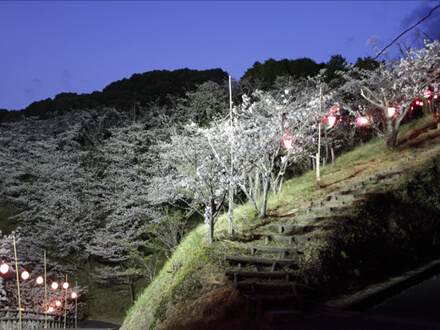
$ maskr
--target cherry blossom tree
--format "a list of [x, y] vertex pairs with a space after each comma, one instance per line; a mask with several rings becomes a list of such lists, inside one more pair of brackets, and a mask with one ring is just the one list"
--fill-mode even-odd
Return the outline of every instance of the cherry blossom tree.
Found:
[[282, 182], [286, 169], [291, 165], [299, 162], [308, 157], [316, 142], [316, 130], [313, 128], [319, 117], [318, 113], [319, 107], [313, 101], [312, 91], [316, 95], [316, 85], [312, 80], [300, 81], [280, 83], [285, 88], [271, 92], [255, 91], [251, 96], [243, 95], [243, 103], [237, 113], [240, 128], [238, 139], [252, 137], [246, 147], [247, 152], [252, 155], [250, 161], [255, 168], [256, 175], [261, 178], [262, 188], [262, 201], [261, 206], [258, 210], [252, 195], [253, 185], [246, 185], [243, 181], [239, 184], [258, 212], [260, 217], [266, 217], [267, 205], [270, 187], [274, 194], [281, 188]]
[[[410, 109], [411, 104], [417, 96], [421, 95], [426, 88], [431, 84], [437, 84], [439, 74], [440, 48], [440, 43], [436, 40], [434, 41], [424, 41], [424, 47], [419, 49], [410, 49], [405, 51], [402, 58], [396, 62], [389, 62], [380, 66], [377, 70], [371, 71], [365, 85], [361, 87], [360, 92], [363, 97], [369, 102], [382, 110], [386, 126], [386, 144], [388, 148], [393, 149], [396, 145], [397, 136], [400, 125]], [[388, 108], [394, 108], [393, 112], [388, 112]]]
[[173, 166], [175, 179], [175, 189], [182, 191], [184, 194], [180, 196], [181, 200], [185, 202], [190, 209], [198, 213], [204, 217], [204, 221], [209, 225], [209, 242], [212, 243], [214, 238], [214, 226], [221, 211], [222, 211], [229, 187], [228, 177], [229, 169], [225, 167], [223, 162], [219, 162], [215, 151], [226, 147], [216, 143], [213, 147], [215, 141], [211, 141], [203, 134], [201, 129], [194, 123], [185, 126], [178, 132], [172, 136], [170, 142], [162, 146], [164, 152], [162, 156], [167, 157], [167, 162]]

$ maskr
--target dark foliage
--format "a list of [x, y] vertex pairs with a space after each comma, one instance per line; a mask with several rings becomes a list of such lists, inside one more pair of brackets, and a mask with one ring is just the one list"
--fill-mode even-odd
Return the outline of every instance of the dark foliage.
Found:
[[56, 95], [54, 99], [50, 98], [32, 103], [26, 109], [18, 111], [12, 111], [0, 110], [0, 122], [5, 122], [19, 120], [23, 117], [28, 117], [37, 116], [41, 119], [46, 119], [57, 115], [61, 115], [76, 109], [96, 109], [106, 107], [113, 107], [125, 111], [129, 111], [135, 106], [144, 106], [153, 102], [159, 105], [169, 105], [169, 95], [176, 97], [184, 97], [187, 92], [196, 90], [197, 86], [207, 81], [212, 81], [218, 83], [222, 83], [228, 78], [228, 74], [220, 69], [215, 69], [199, 71], [185, 68], [173, 71], [164, 70], [160, 71], [156, 70], [139, 74], [133, 74], [129, 79], [125, 78], [121, 80], [111, 83], [100, 92], [96, 91], [90, 94], [62, 93]]
[[314, 76], [318, 73], [320, 69], [324, 68], [324, 64], [318, 64], [310, 58], [304, 58], [293, 60], [284, 59], [277, 61], [271, 57], [262, 64], [258, 61], [253, 64], [253, 67], [247, 70], [242, 78], [252, 79], [257, 79], [266, 83], [270, 86], [274, 83], [277, 77], [282, 76], [292, 76], [299, 78], [310, 76]]

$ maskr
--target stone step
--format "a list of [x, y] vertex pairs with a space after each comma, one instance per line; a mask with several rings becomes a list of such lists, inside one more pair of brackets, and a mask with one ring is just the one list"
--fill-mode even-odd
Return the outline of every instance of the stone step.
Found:
[[297, 244], [300, 243], [304, 243], [310, 241], [311, 239], [310, 237], [302, 235], [291, 235], [287, 236], [281, 235], [268, 235], [266, 236], [265, 237], [265, 244], [268, 245], [270, 241], [274, 241], [279, 243], [292, 245], [293, 243]]
[[306, 297], [304, 294], [290, 294], [274, 295], [248, 294], [244, 293], [243, 295], [246, 301], [245, 308], [249, 317], [259, 320], [264, 316], [263, 312], [268, 311], [281, 310], [288, 311], [286, 310], [295, 311], [302, 311], [303, 309], [304, 301]]
[[302, 311], [304, 306], [304, 301], [307, 297], [307, 295], [303, 293], [291, 293], [269, 294], [258, 294], [247, 292], [242, 293], [246, 300], [246, 304], [250, 309], [251, 313], [255, 315], [261, 315], [266, 310], [297, 310]]
[[306, 286], [295, 282], [268, 282], [264, 283], [260, 282], [238, 282], [236, 289], [243, 293], [261, 294], [267, 295], [272, 297], [278, 295], [284, 295], [291, 294], [296, 295], [307, 291], [310, 289]]
[[380, 175], [385, 174], [391, 174], [400, 173], [409, 168], [411, 166], [405, 165], [396, 165], [398, 166], [386, 167], [382, 168], [381, 170], [376, 173], [376, 174]]
[[[298, 208], [298, 214], [304, 214], [308, 215], [313, 214], [319, 215], [328, 214], [334, 213], [342, 211], [348, 207], [346, 206], [319, 206], [315, 207]], [[295, 219], [296, 219], [300, 217], [295, 217]]]
[[287, 272], [281, 271], [263, 272], [251, 271], [229, 270], [225, 270], [225, 276], [233, 278], [236, 284], [242, 279], [256, 279], [254, 278], [263, 279], [283, 279], [287, 282], [291, 281], [299, 277], [299, 271], [291, 271]]
[[[311, 203], [311, 206], [312, 208], [317, 207], [339, 207], [348, 206], [352, 205], [355, 201], [362, 201], [364, 200], [356, 199], [350, 199], [346, 200], [331, 200], [315, 201]], [[344, 195], [347, 196], [349, 195]]]
[[321, 225], [299, 224], [274, 224], [269, 226], [270, 229], [278, 232], [279, 233], [291, 233], [295, 232], [297, 234], [302, 234], [311, 232], [316, 230], [323, 229], [330, 229], [334, 227], [331, 225]]
[[293, 259], [279, 259], [267, 258], [263, 258], [244, 256], [239, 256], [225, 255], [225, 261], [230, 262], [228, 263], [243, 264], [247, 264], [267, 266], [272, 266], [272, 271], [274, 271], [277, 265], [278, 266], [296, 266], [296, 261]]
[[298, 249], [294, 248], [277, 247], [259, 246], [252, 246], [250, 247], [251, 253], [253, 256], [258, 251], [269, 253], [278, 253], [282, 254], [282, 258], [283, 258], [287, 255], [288, 255], [298, 254]]
[[366, 187], [362, 187], [360, 188], [355, 188], [357, 189], [349, 188], [345, 189], [347, 190], [338, 191], [333, 193], [332, 196], [342, 196], [351, 195], [355, 196], [363, 194], [368, 194], [368, 189], [364, 188]]
[[363, 200], [367, 199], [371, 195], [367, 193], [352, 193], [349, 191], [339, 191], [341, 192], [337, 192], [330, 196], [328, 196], [328, 200], [331, 201], [338, 201], [343, 202], [341, 201], [348, 202], [358, 200]]

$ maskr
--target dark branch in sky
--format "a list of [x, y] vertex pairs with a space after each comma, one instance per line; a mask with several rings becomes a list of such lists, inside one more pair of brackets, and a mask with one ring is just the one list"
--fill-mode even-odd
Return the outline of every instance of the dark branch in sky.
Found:
[[383, 54], [383, 52], [393, 44], [402, 36], [408, 32], [427, 19], [440, 5], [438, 5], [432, 9], [428, 15], [411, 27], [406, 30], [402, 33], [389, 44], [381, 51], [377, 54], [377, 56], [372, 60], [376, 60], [379, 56]]

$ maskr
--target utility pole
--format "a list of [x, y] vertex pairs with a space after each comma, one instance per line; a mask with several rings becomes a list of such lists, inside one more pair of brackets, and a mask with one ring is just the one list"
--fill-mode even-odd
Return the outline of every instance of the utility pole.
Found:
[[231, 76], [229, 76], [229, 84], [230, 114], [231, 136], [231, 165], [230, 170], [229, 195], [228, 226], [228, 234], [232, 234], [233, 209], [234, 205], [234, 191], [231, 180], [232, 180], [234, 167], [233, 169], [233, 159], [234, 155], [233, 150], [233, 137], [234, 133], [232, 106], [232, 95]]
[[[317, 185], [319, 189], [320, 187], [320, 155], [321, 135], [321, 118], [319, 118], [318, 123], [318, 151], [316, 155], [316, 167]], [[319, 112], [319, 116], [321, 116], [322, 104], [322, 87], [320, 87], [320, 93]]]

